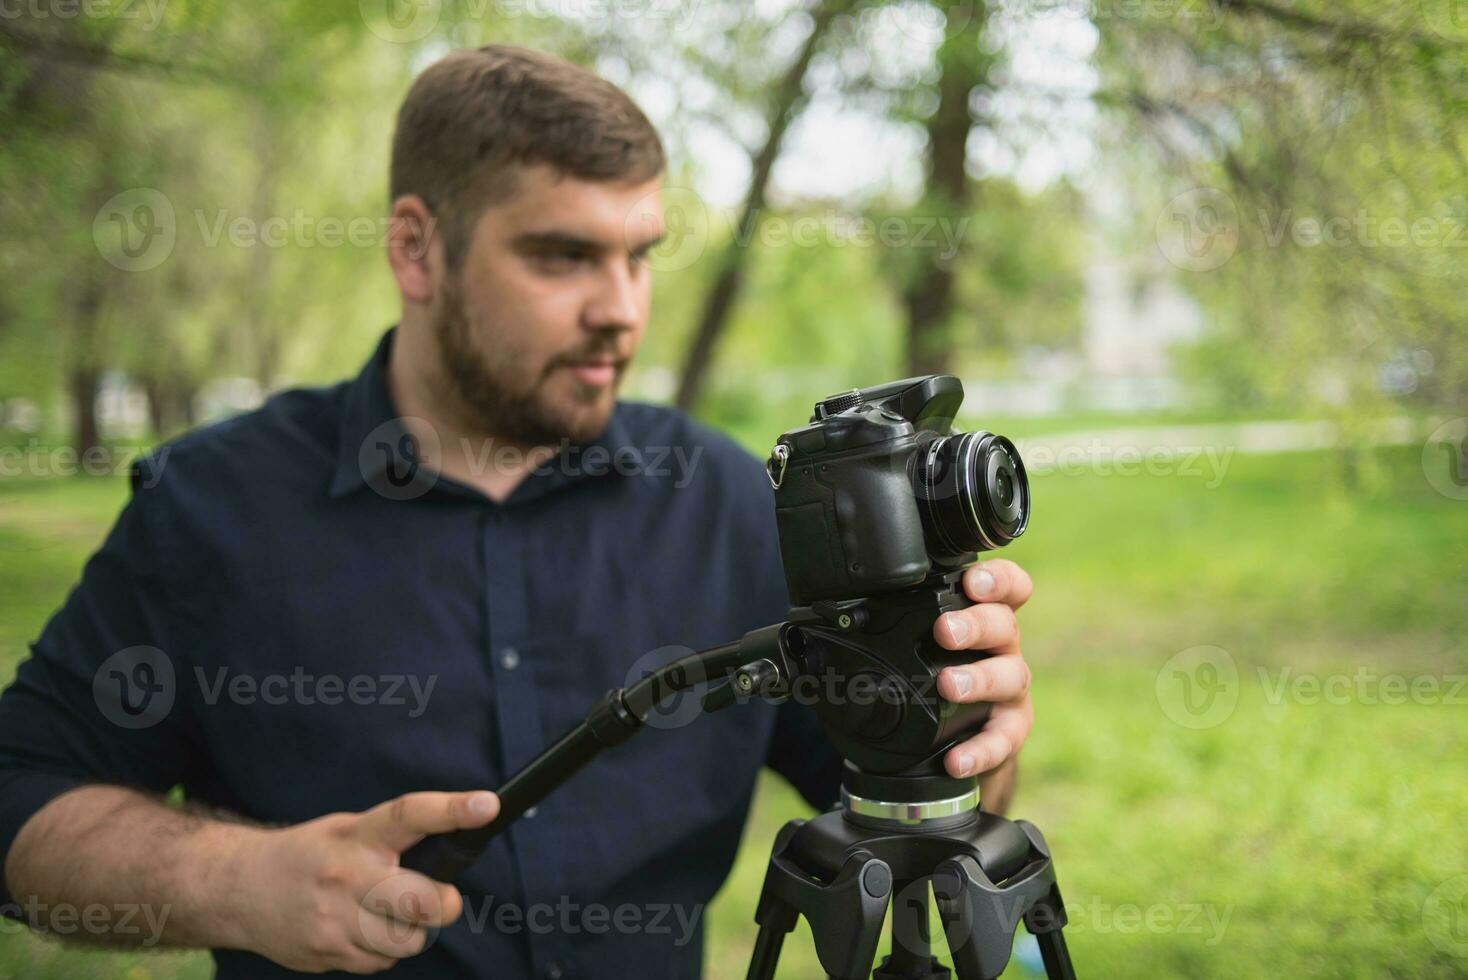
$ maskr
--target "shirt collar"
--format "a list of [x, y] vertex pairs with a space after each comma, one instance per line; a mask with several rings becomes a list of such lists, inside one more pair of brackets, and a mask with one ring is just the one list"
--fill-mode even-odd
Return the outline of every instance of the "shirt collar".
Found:
[[[436, 487], [482, 497], [479, 492], [418, 466], [387, 385], [387, 369], [396, 327], [388, 329], [357, 377], [346, 386], [335, 469], [329, 492], [332, 497], [339, 497], [367, 486], [396, 500], [417, 497]], [[624, 405], [619, 401], [604, 431], [591, 442], [563, 446], [557, 456], [531, 472], [504, 503], [517, 504], [585, 478], [630, 472], [628, 467], [613, 465], [588, 466], [579, 464], [591, 447], [602, 447], [609, 461], [630, 447], [630, 433]]]

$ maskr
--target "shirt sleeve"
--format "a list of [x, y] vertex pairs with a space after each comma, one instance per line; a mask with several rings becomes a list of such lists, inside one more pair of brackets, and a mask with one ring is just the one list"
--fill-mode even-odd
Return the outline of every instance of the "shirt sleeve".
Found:
[[[183, 678], [181, 618], [167, 580], [176, 578], [177, 559], [157, 529], [157, 488], [143, 491], [135, 469], [132, 496], [100, 550], [86, 564], [80, 581], [48, 624], [0, 698], [0, 869], [20, 829], [36, 812], [59, 794], [85, 783], [106, 783], [162, 793], [181, 782], [199, 758], [199, 739], [179, 696], [179, 680]], [[11, 899], [0, 886], [0, 897], [9, 908]]]

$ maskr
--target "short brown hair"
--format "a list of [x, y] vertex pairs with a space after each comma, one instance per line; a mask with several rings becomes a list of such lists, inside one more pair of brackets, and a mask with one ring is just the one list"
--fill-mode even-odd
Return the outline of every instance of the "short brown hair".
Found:
[[423, 199], [434, 216], [450, 267], [456, 267], [466, 251], [471, 230], [484, 209], [513, 191], [513, 166], [544, 163], [567, 175], [587, 180], [642, 182], [656, 177], [665, 167], [664, 151], [655, 128], [625, 92], [591, 72], [554, 56], [519, 47], [492, 45], [451, 53], [425, 70], [413, 83], [400, 109], [392, 146], [390, 177], [391, 199], [414, 193]]

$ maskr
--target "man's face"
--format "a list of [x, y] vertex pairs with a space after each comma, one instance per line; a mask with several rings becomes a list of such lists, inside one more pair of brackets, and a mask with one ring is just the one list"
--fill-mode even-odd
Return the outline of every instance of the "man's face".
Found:
[[586, 182], [539, 165], [520, 169], [514, 191], [479, 216], [459, 271], [451, 271], [433, 306], [434, 331], [444, 372], [458, 399], [496, 436], [529, 446], [588, 441], [600, 434], [610, 417], [620, 381], [645, 329], [652, 291], [646, 255], [663, 232], [657, 179], [642, 183]]

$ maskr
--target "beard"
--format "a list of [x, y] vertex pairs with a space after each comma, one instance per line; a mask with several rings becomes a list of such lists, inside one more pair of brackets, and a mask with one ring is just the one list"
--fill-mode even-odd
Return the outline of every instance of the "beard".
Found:
[[[433, 324], [443, 375], [459, 403], [478, 427], [500, 438], [526, 446], [549, 446], [563, 442], [586, 443], [598, 438], [610, 418], [616, 399], [607, 397], [607, 390], [575, 382], [569, 395], [558, 400], [546, 387], [554, 372], [570, 362], [615, 354], [617, 346], [614, 330], [580, 348], [557, 356], [538, 368], [528, 353], [503, 344], [484, 351], [474, 338], [490, 336], [490, 330], [475, 327], [466, 310], [458, 274], [450, 274], [445, 280]], [[625, 368], [625, 361], [620, 361], [610, 391], [615, 394]]]

